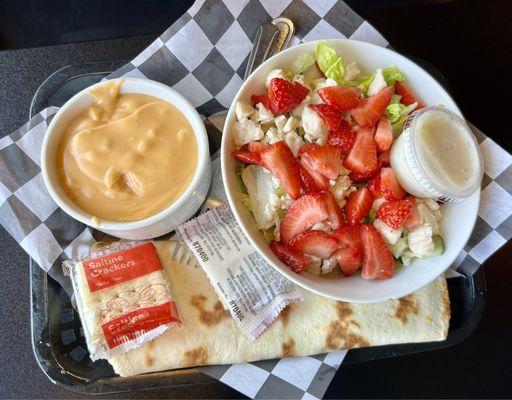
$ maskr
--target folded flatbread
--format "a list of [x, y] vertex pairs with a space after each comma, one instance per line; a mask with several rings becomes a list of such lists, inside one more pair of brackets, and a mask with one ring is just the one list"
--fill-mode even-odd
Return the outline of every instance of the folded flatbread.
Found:
[[148, 344], [109, 359], [116, 373], [122, 376], [130, 376], [148, 372], [204, 365], [236, 363], [293, 356], [302, 356], [323, 353], [337, 349], [384, 345], [389, 344], [445, 340], [448, 331], [450, 311], [446, 280], [442, 277], [413, 294], [398, 300], [391, 300], [376, 304], [353, 304], [335, 301], [304, 291], [305, 302], [288, 306], [277, 319], [258, 339], [253, 341], [245, 337], [237, 328], [229, 313], [224, 308], [203, 270], [199, 267], [174, 261], [172, 257], [176, 243], [172, 241], [161, 241], [156, 243], [158, 253], [170, 280], [175, 300], [183, 323], [182, 327], [169, 330]]

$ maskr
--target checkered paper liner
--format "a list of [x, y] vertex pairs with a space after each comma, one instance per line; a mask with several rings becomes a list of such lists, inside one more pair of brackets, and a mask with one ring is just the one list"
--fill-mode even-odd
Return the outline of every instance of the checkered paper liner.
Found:
[[[291, 44], [326, 38], [352, 38], [388, 47], [388, 42], [371, 25], [356, 14], [344, 2], [331, 0], [199, 0], [178, 20], [136, 58], [109, 76], [113, 78], [125, 76], [147, 78], [163, 82], [183, 94], [206, 118], [205, 123], [210, 134], [220, 137], [227, 108], [241, 84], [254, 36], [258, 27], [281, 15], [294, 20], [297, 30]], [[95, 242], [92, 230], [66, 215], [51, 198], [44, 185], [40, 168], [40, 153], [42, 141], [49, 122], [58, 109], [52, 106], [37, 114], [26, 124], [11, 134], [0, 139], [0, 222], [36, 262], [66, 289], [70, 290], [69, 279], [62, 273], [61, 262], [84, 252]], [[322, 355], [221, 366], [203, 367], [203, 371], [252, 398], [318, 398], [322, 397], [347, 351], [338, 351]], [[452, 267], [471, 273], [512, 237], [512, 156], [492, 140], [474, 128], [485, 162], [485, 172], [477, 221], [472, 236]]]

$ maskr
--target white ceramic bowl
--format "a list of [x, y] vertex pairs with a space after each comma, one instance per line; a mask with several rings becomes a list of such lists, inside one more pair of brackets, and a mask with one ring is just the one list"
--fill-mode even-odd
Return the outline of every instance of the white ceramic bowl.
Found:
[[[235, 175], [236, 160], [230, 155], [234, 149], [231, 133], [231, 127], [236, 118], [234, 104], [239, 100], [249, 101], [251, 95], [265, 92], [264, 82], [266, 76], [272, 69], [288, 67], [301, 53], [314, 51], [317, 42], [309, 42], [282, 52], [271, 58], [254, 71], [242, 86], [235, 97], [228, 113], [223, 135], [221, 155], [222, 173], [228, 200], [239, 224], [254, 246], [271, 265], [293, 282], [315, 293], [338, 300], [360, 303], [378, 302], [407, 295], [426, 285], [442, 274], [454, 261], [467, 242], [476, 220], [480, 196], [479, 191], [460, 204], [442, 206], [443, 218], [441, 226], [441, 233], [445, 241], [445, 251], [442, 255], [417, 261], [410, 266], [400, 269], [391, 279], [379, 281], [366, 281], [357, 274], [348, 278], [341, 276], [334, 278], [316, 276], [306, 273], [299, 275], [293, 272], [277, 259], [257, 228], [252, 216], [239, 199], [241, 189]], [[378, 68], [395, 65], [405, 74], [408, 87], [429, 105], [444, 104], [447, 108], [460, 115], [460, 110], [449, 95], [432, 76], [410, 60], [389, 49], [359, 41], [336, 39], [326, 41], [328, 45], [334, 48], [347, 62], [356, 61], [365, 74]]]
[[89, 90], [104, 83], [100, 82], [79, 92], [64, 104], [53, 118], [47, 130], [42, 146], [41, 165], [44, 181], [50, 194], [55, 201], [67, 214], [85, 224], [89, 225], [110, 235], [121, 238], [139, 240], [157, 237], [172, 231], [180, 224], [193, 216], [205, 200], [211, 182], [211, 170], [208, 139], [205, 127], [200, 116], [191, 104], [181, 95], [164, 84], [150, 80], [134, 78], [123, 78], [119, 93], [136, 93], [148, 95], [167, 101], [181, 111], [190, 123], [196, 136], [199, 154], [196, 170], [190, 185], [180, 198], [163, 211], [145, 219], [130, 222], [100, 221], [100, 226], [92, 225], [92, 216], [77, 206], [69, 199], [60, 185], [55, 166], [57, 149], [61, 138], [68, 123], [77, 115], [94, 102]]

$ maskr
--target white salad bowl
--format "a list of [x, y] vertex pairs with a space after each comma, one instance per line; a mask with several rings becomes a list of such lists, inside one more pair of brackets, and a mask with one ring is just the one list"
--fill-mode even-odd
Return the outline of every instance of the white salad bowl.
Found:
[[[445, 243], [445, 252], [439, 256], [417, 260], [409, 266], [398, 269], [392, 278], [385, 280], [365, 280], [357, 273], [350, 277], [340, 275], [333, 277], [316, 276], [308, 273], [297, 274], [293, 272], [276, 257], [258, 229], [252, 215], [240, 200], [242, 191], [235, 173], [237, 161], [231, 155], [234, 148], [231, 132], [232, 125], [235, 120], [235, 103], [240, 100], [250, 101], [251, 94], [260, 94], [266, 90], [264, 84], [266, 75], [273, 69], [287, 67], [300, 55], [306, 52], [314, 52], [317, 42], [309, 42], [282, 52], [272, 57], [255, 70], [244, 83], [235, 97], [228, 113], [223, 133], [221, 154], [222, 174], [229, 203], [238, 222], [249, 239], [260, 254], [278, 271], [296, 284], [317, 294], [338, 300], [359, 303], [372, 303], [405, 296], [423, 287], [444, 273], [453, 263], [467, 242], [474, 226], [476, 220], [480, 197], [480, 190], [459, 204], [442, 205], [441, 235]], [[391, 50], [364, 42], [342, 39], [324, 40], [331, 47], [347, 62], [356, 61], [364, 74], [369, 73], [380, 67], [395, 66], [405, 75], [407, 86], [428, 105], [442, 105], [461, 116], [461, 112], [451, 97], [433, 77], [412, 61]]]
[[101, 82], [87, 88], [78, 93], [66, 102], [54, 116], [47, 130], [43, 141], [41, 157], [41, 167], [44, 181], [50, 195], [61, 209], [75, 219], [94, 228], [113, 236], [125, 239], [141, 240], [160, 236], [174, 230], [177, 226], [193, 216], [205, 200], [211, 181], [211, 169], [208, 138], [205, 127], [200, 116], [192, 105], [180, 94], [164, 84], [151, 80], [135, 78], [121, 78], [120, 94], [133, 93], [149, 95], [168, 102], [182, 112], [191, 125], [197, 141], [198, 149], [198, 160], [195, 173], [190, 184], [183, 194], [171, 205], [157, 214], [144, 219], [126, 222], [100, 220], [98, 225], [93, 224], [93, 216], [81, 209], [71, 201], [59, 183], [56, 167], [56, 155], [59, 144], [66, 127], [72, 119], [94, 102], [90, 90], [106, 82]]

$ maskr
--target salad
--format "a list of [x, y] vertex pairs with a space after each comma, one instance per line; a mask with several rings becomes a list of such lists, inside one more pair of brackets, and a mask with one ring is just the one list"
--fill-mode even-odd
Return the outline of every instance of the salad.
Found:
[[236, 119], [231, 130], [235, 148], [233, 155], [238, 161], [237, 174], [243, 192], [241, 200], [253, 215], [256, 224], [277, 257], [296, 273], [308, 272], [316, 275], [337, 274], [351, 275], [360, 270], [364, 279], [386, 279], [393, 275], [395, 268], [410, 265], [414, 260], [443, 253], [443, 241], [439, 233], [441, 210], [436, 200], [412, 197], [401, 187], [390, 165], [390, 150], [394, 141], [402, 132], [404, 123], [410, 113], [425, 106], [404, 84], [405, 76], [395, 67], [379, 68], [370, 75], [363, 77], [356, 62], [348, 63], [326, 44], [320, 41], [314, 53], [303, 54], [288, 68], [271, 70], [265, 81], [266, 93], [253, 93], [250, 101], [240, 101], [235, 104]]

